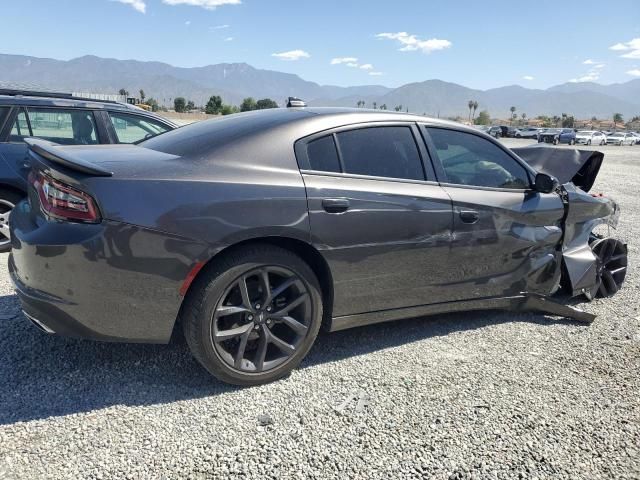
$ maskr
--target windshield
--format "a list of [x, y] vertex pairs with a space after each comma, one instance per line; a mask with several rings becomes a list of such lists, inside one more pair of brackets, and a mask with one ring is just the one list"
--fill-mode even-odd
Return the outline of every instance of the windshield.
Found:
[[596, 132], [590, 131], [580, 131], [576, 134], [579, 135], [591, 135]]

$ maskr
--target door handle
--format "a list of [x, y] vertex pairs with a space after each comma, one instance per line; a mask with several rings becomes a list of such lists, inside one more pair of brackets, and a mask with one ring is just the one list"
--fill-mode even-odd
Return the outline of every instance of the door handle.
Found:
[[469, 224], [474, 224], [478, 222], [480, 217], [479, 213], [477, 211], [471, 210], [461, 210], [459, 213], [460, 219], [461, 217], [462, 222]]
[[325, 211], [329, 213], [343, 213], [349, 209], [350, 204], [348, 199], [340, 198], [335, 199], [322, 199], [322, 206]]

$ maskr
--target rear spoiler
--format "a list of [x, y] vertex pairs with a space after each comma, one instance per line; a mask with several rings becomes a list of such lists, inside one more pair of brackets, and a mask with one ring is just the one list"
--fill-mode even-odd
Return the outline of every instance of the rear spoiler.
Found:
[[60, 145], [49, 141], [35, 138], [25, 138], [24, 140], [32, 152], [37, 154], [49, 161], [73, 170], [90, 175], [109, 177], [113, 176], [113, 172], [107, 170], [99, 166], [86, 161], [73, 154], [68, 148], [64, 148]]

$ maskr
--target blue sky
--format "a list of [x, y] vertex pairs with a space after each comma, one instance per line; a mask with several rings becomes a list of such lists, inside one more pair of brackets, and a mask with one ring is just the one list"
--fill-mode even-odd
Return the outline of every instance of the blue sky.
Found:
[[323, 0], [2, 0], [2, 27], [0, 31], [0, 52], [66, 59], [89, 54], [112, 58], [162, 61], [178, 66], [199, 66], [223, 62], [246, 62], [256, 67], [289, 72], [319, 83], [341, 85], [382, 84], [390, 86], [436, 78], [482, 89], [514, 84], [535, 88], [543, 88], [573, 80], [594, 81], [606, 84], [640, 78], [640, 0], [617, 0], [614, 4], [598, 1], [553, 1], [549, 0], [492, 2], [465, 0]]

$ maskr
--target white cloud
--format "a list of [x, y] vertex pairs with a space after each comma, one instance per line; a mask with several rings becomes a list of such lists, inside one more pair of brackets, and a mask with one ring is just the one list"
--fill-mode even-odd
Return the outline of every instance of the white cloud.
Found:
[[296, 61], [305, 58], [310, 58], [311, 55], [307, 52], [303, 50], [294, 50], [285, 52], [277, 53], [273, 53], [272, 56], [286, 61]]
[[230, 25], [226, 24], [222, 25], [219, 25], [210, 27], [211, 30], [215, 30], [226, 29], [230, 27]]
[[420, 50], [424, 53], [430, 53], [433, 51], [442, 50], [451, 47], [452, 43], [447, 40], [434, 38], [427, 40], [422, 40], [413, 34], [409, 34], [406, 32], [398, 32], [396, 33], [381, 33], [376, 35], [377, 38], [385, 39], [396, 40], [403, 46], [399, 51], [416, 51]]
[[526, 75], [522, 77], [525, 80], [530, 81], [534, 80], [534, 77], [529, 75]]
[[359, 68], [363, 70], [373, 70], [374, 68], [375, 67], [371, 64], [364, 64], [359, 66]]
[[598, 64], [593, 67], [596, 69], [601, 69], [605, 67], [605, 64]]
[[345, 65], [352, 68], [358, 68], [359, 66], [359, 64], [355, 62], [348, 62], [350, 63], [346, 63]]
[[583, 62], [584, 65], [593, 65], [597, 63], [596, 61], [595, 63], [595, 61], [591, 59], [588, 59]]
[[336, 65], [343, 64], [354, 63], [358, 62], [358, 58], [354, 57], [340, 57], [336, 58], [331, 59], [331, 65]]
[[191, 22], [192, 21], [189, 20], [185, 21], [185, 25], [188, 26], [192, 25], [191, 24]]
[[228, 37], [223, 40], [226, 42], [230, 42], [234, 40], [234, 37]]
[[369, 75], [372, 76], [380, 76], [384, 75], [383, 72], [375, 71], [369, 72]]
[[146, 4], [144, 0], [113, 0], [111, 1], [116, 1], [123, 4], [129, 5], [139, 12], [144, 14], [145, 12], [146, 14]]
[[162, 0], [164, 4], [171, 5], [185, 5], [196, 6], [204, 8], [209, 10], [213, 10], [220, 6], [229, 5], [237, 5], [242, 3], [241, 0]]
[[640, 59], [640, 38], [635, 38], [630, 41], [625, 43], [618, 43], [610, 47], [610, 50], [617, 51], [623, 51], [628, 52], [620, 56], [622, 58], [635, 59]]
[[629, 75], [637, 77], [640, 77], [640, 69], [634, 69], [626, 72]]
[[595, 71], [591, 71], [586, 74], [586, 75], [576, 78], [569, 80], [569, 82], [574, 83], [589, 82], [593, 82], [599, 79], [599, 73]]

